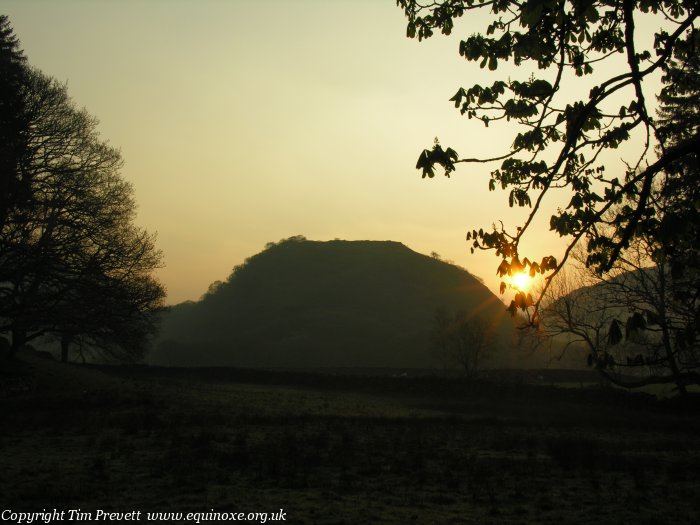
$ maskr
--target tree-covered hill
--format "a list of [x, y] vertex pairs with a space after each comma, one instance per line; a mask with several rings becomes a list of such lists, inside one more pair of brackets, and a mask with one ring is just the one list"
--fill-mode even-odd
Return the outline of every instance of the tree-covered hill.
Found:
[[439, 367], [440, 363], [430, 351], [430, 336], [437, 308], [476, 315], [485, 320], [489, 330], [495, 334], [494, 350], [484, 366], [516, 366], [517, 352], [513, 347], [513, 322], [505, 310], [504, 304], [475, 277], [462, 268], [415, 252], [398, 242], [342, 241], [317, 242], [295, 237], [267, 247], [234, 270], [225, 282], [215, 283], [199, 301], [176, 305], [164, 316], [160, 336], [150, 357], [150, 363], [164, 365], [216, 365], [282, 367]]

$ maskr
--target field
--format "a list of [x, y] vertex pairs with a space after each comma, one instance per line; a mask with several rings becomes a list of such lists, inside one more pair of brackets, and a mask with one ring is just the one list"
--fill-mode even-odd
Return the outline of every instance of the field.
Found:
[[35, 357], [28, 357], [2, 373], [0, 451], [0, 501], [3, 509], [34, 511], [57, 509], [178, 512], [276, 512], [284, 508], [286, 522], [303, 524], [458, 523], [576, 523], [647, 524], [696, 523], [700, 518], [700, 412], [698, 399], [682, 402], [594, 387], [531, 385], [512, 376], [471, 382], [456, 378], [360, 376], [216, 369], [163, 369], [140, 367], [91, 368], [63, 365]]

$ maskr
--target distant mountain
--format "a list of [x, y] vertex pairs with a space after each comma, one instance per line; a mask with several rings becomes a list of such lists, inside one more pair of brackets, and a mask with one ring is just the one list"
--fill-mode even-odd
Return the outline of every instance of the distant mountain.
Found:
[[267, 247], [235, 269], [224, 283], [216, 282], [199, 301], [177, 305], [164, 315], [160, 336], [149, 358], [152, 364], [181, 366], [214, 365], [258, 367], [362, 367], [433, 368], [440, 365], [431, 354], [429, 342], [437, 308], [476, 313], [486, 319], [495, 335], [497, 350], [487, 366], [513, 367], [513, 323], [502, 302], [475, 277], [460, 267], [414, 252], [399, 242], [341, 241], [317, 242], [295, 237]]
[[[654, 310], [653, 306], [645, 304], [645, 299], [649, 295], [643, 290], [656, 290], [658, 285], [657, 270], [651, 266], [605, 276], [604, 280], [590, 280], [580, 281], [588, 284], [579, 284], [575, 273], [569, 275], [565, 273], [558, 276], [551, 301], [541, 312], [543, 326], [548, 333], [553, 334], [551, 354], [563, 356], [551, 365], [557, 368], [591, 368], [587, 363], [590, 349], [579, 336], [569, 333], [567, 325], [571, 322], [578, 332], [586, 332], [591, 341], [598, 341], [602, 351], [607, 344], [607, 339], [613, 320], [621, 321], [624, 332], [624, 326], [635, 310], [646, 309]], [[624, 355], [628, 351], [632, 357], [641, 351], [632, 340], [624, 340], [608, 350]]]

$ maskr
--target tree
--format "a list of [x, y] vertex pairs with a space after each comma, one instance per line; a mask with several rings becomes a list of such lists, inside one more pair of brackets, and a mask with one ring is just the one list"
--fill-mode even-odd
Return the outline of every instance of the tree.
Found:
[[23, 87], [26, 80], [26, 59], [13, 32], [8, 19], [5, 15], [0, 15], [0, 227], [4, 224], [9, 210], [27, 204], [28, 197], [26, 185], [28, 181], [17, 168], [25, 152], [27, 124]]
[[9, 179], [21, 180], [26, 200], [8, 206], [1, 228], [0, 261], [0, 331], [12, 333], [13, 352], [34, 338], [47, 334], [57, 336], [62, 342], [64, 361], [68, 356], [68, 345], [72, 342], [87, 344], [95, 350], [121, 358], [136, 358], [142, 353], [148, 336], [155, 328], [155, 313], [162, 305], [165, 290], [151, 275], [162, 259], [152, 235], [134, 225], [135, 211], [132, 187], [120, 177], [121, 157], [118, 151], [101, 140], [97, 132], [97, 121], [85, 111], [76, 108], [63, 85], [37, 71], [25, 67], [17, 99], [22, 101], [21, 114], [25, 116], [22, 154], [10, 168]]
[[[86, 352], [120, 360], [138, 360], [143, 356], [149, 337], [156, 329], [156, 314], [162, 307], [164, 288], [151, 275], [152, 270], [160, 265], [161, 255], [155, 248], [153, 237], [129, 224], [134, 212], [133, 204], [130, 199], [131, 188], [122, 182], [118, 192], [102, 192], [109, 199], [100, 205], [102, 227], [95, 232], [99, 235], [96, 247], [83, 251], [79, 264], [68, 265], [49, 294], [56, 298], [55, 307], [48, 317], [49, 327], [45, 330], [61, 340], [62, 360], [68, 360], [69, 345], [76, 343], [83, 357]], [[115, 210], [123, 210], [109, 219], [113, 227], [106, 228], [106, 215], [115, 214]]]
[[431, 342], [433, 351], [446, 367], [456, 366], [462, 369], [468, 377], [475, 377], [492, 350], [494, 334], [483, 319], [476, 315], [469, 315], [464, 312], [459, 312], [452, 316], [444, 307], [436, 310], [434, 327], [431, 336]]
[[[628, 387], [674, 383], [682, 395], [689, 384], [700, 384], [700, 343], [697, 336], [700, 325], [700, 268], [697, 243], [700, 223], [700, 168], [696, 152], [674, 161], [657, 178], [649, 193], [649, 214], [607, 275], [587, 272], [590, 289], [565, 295], [553, 293], [557, 299], [544, 308], [543, 323], [549, 331], [578, 336], [590, 350], [589, 361], [607, 378], [619, 385]], [[661, 150], [680, 143], [697, 133], [700, 126], [700, 56], [687, 42], [678, 46], [674, 59], [664, 66], [664, 87], [660, 92], [657, 128]], [[628, 206], [626, 199], [619, 205]]]
[[674, 280], [668, 265], [663, 261], [651, 264], [655, 246], [648, 238], [636, 237], [632, 245], [622, 253], [609, 273], [601, 274], [585, 267], [585, 254], [579, 250], [574, 257], [579, 263], [575, 268], [560, 272], [550, 287], [541, 308], [541, 322], [537, 330], [555, 339], [566, 348], [573, 346], [588, 353], [588, 363], [610, 382], [626, 388], [634, 388], [652, 385], [675, 384], [678, 391], [685, 395], [687, 385], [700, 383], [700, 346], [694, 337], [688, 337], [687, 326], [696, 322], [697, 310], [695, 301], [689, 301], [677, 293], [678, 283]]
[[[686, 328], [686, 335], [700, 331], [700, 306], [697, 299], [700, 294], [700, 248], [697, 243], [700, 233], [700, 150], [677, 160], [668, 167], [656, 193], [654, 202], [657, 212], [655, 221], [650, 221], [657, 246], [653, 257], [659, 261], [666, 261], [670, 268], [671, 276], [675, 284], [675, 299], [696, 305], [696, 322]], [[700, 31], [695, 30], [695, 39], [678, 46], [675, 59], [664, 67], [664, 87], [660, 92], [659, 124], [658, 129], [661, 142], [660, 149], [671, 148], [700, 133], [700, 50], [693, 44], [700, 40]]]
[[[668, 171], [691, 161], [700, 147], [699, 131], [677, 113], [683, 133], [675, 133], [673, 141], [665, 140], [663, 122], [656, 121], [649, 102], [658, 91], [652, 76], [665, 70], [667, 78], [679, 82], [678, 91], [686, 94], [697, 87], [692, 77], [668, 74], [674, 58], [696, 56], [700, 41], [699, 33], [692, 28], [700, 13], [695, 0], [558, 0], [517, 2], [513, 0], [441, 0], [424, 5], [415, 0], [397, 0], [408, 19], [407, 36], [421, 40], [432, 36], [437, 30], [450, 35], [457, 19], [474, 11], [490, 9], [489, 26], [460, 42], [459, 54], [495, 72], [503, 62], [512, 60], [516, 66], [535, 65], [539, 73], [521, 80], [499, 79], [489, 86], [476, 85], [458, 90], [451, 100], [463, 115], [480, 120], [485, 125], [502, 119], [519, 125], [509, 151], [492, 159], [460, 157], [453, 148], [444, 149], [438, 142], [421, 153], [417, 165], [424, 177], [433, 177], [437, 166], [441, 166], [448, 177], [459, 163], [494, 162], [501, 164], [491, 172], [490, 191], [498, 187], [509, 191], [509, 206], [531, 207], [527, 219], [512, 232], [502, 226], [471, 231], [466, 237], [474, 249], [494, 250], [501, 261], [497, 271], [501, 277], [523, 271], [545, 274], [545, 291], [581, 239], [587, 240], [586, 264], [601, 274], [611, 270], [620, 256], [641, 231], [658, 239], [665, 235], [664, 226], [683, 216], [677, 211], [683, 206], [668, 209], [666, 222], [655, 220], [651, 193]], [[553, 192], [565, 193], [568, 204], [550, 217], [550, 228], [570, 241], [562, 256], [547, 255], [538, 262], [520, 254], [520, 244], [541, 209], [544, 197]], [[604, 153], [634, 138], [642, 140], [638, 154], [618, 170], [605, 165]], [[642, 14], [653, 15], [658, 23], [653, 38], [653, 49], [641, 49], [642, 36], [637, 22]], [[562, 86], [573, 76], [597, 79], [587, 97], [578, 99]], [[542, 296], [535, 299], [519, 291], [511, 304], [511, 311], [533, 309], [536, 317]], [[691, 183], [686, 177], [676, 177], [675, 187], [687, 190]], [[680, 235], [679, 243], [695, 242], [688, 233]], [[685, 192], [681, 200], [693, 203], [691, 193]], [[659, 250], [655, 256], [663, 259], [672, 255]], [[602, 64], [614, 65], [607, 77]], [[675, 265], [686, 266], [687, 260], [677, 259]]]
[[[125, 275], [121, 278], [99, 276], [93, 280], [87, 279], [74, 289], [70, 299], [64, 302], [60, 310], [61, 314], [52, 333], [61, 343], [61, 357], [64, 362], [68, 361], [71, 344], [76, 347], [80, 358], [84, 360], [87, 354], [123, 361], [136, 361], [142, 358], [150, 337], [157, 327], [156, 313], [162, 308], [163, 287], [149, 275], [138, 269], [130, 275]], [[94, 306], [88, 312], [82, 307], [86, 304]], [[134, 266], [137, 268], [145, 262], [137, 260]]]

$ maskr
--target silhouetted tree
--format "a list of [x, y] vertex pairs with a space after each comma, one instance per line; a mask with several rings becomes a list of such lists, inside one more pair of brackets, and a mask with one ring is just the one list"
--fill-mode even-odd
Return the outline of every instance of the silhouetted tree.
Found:
[[[77, 284], [70, 294], [70, 301], [65, 301], [60, 307], [60, 316], [52, 333], [61, 342], [61, 357], [64, 362], [68, 360], [71, 345], [76, 346], [82, 360], [88, 354], [124, 361], [137, 361], [142, 358], [149, 342], [150, 337], [157, 327], [157, 312], [162, 309], [163, 287], [149, 275], [141, 270], [131, 270], [119, 277], [100, 275], [94, 280], [87, 279]], [[88, 311], [82, 308], [86, 304], [94, 306]], [[135, 266], [143, 265], [143, 261], [137, 262]]]
[[694, 301], [684, 301], [675, 291], [676, 285], [668, 265], [663, 261], [653, 263], [652, 256], [655, 245], [642, 237], [636, 237], [631, 246], [619, 256], [613, 268], [606, 275], [584, 268], [585, 256], [578, 255], [582, 262], [576, 271], [561, 272], [550, 288], [542, 307], [540, 330], [553, 337], [563, 338], [566, 345], [573, 345], [588, 352], [588, 363], [600, 372], [606, 379], [619, 386], [633, 388], [656, 384], [675, 384], [680, 393], [685, 393], [687, 384], [700, 384], [700, 347], [694, 337], [688, 337], [688, 326], [696, 323], [697, 307]]
[[164, 289], [150, 274], [160, 265], [161, 255], [155, 248], [153, 236], [134, 225], [135, 207], [132, 187], [120, 177], [121, 157], [118, 151], [99, 139], [97, 121], [85, 111], [76, 108], [63, 85], [37, 71], [26, 67], [19, 88], [27, 125], [22, 136], [23, 150], [15, 165], [9, 165], [9, 177], [21, 180], [26, 202], [6, 206], [0, 245], [0, 332], [11, 331], [13, 352], [32, 339], [45, 334], [58, 335], [64, 343], [64, 358], [67, 357], [66, 344], [72, 341], [87, 342], [114, 355], [133, 358], [143, 349], [146, 335], [153, 330], [153, 315], [162, 304]]
[[[700, 234], [700, 147], [694, 152], [677, 160], [666, 168], [662, 179], [653, 196], [656, 216], [643, 231], [644, 237], [654, 240], [653, 261], [664, 264], [670, 276], [674, 301], [694, 311], [694, 315], [687, 318], [687, 324], [683, 329], [683, 339], [696, 345], [700, 331], [700, 247], [698, 243]], [[659, 150], [663, 151], [681, 144], [700, 133], [700, 30], [695, 30], [693, 39], [679, 45], [675, 54], [675, 59], [664, 67], [664, 86], [659, 97], [660, 102], [658, 131], [661, 139]]]
[[28, 126], [24, 96], [26, 92], [24, 88], [27, 73], [26, 60], [20, 48], [19, 43], [5, 15], [0, 15], [0, 227], [4, 224], [9, 210], [27, 204], [29, 199], [27, 188], [28, 174], [23, 173], [18, 168], [26, 150], [27, 130]]
[[[645, 216], [638, 224], [637, 229], [606, 274], [581, 268], [579, 274], [586, 277], [579, 284], [583, 290], [571, 290], [570, 275], [553, 281], [543, 313], [544, 331], [557, 335], [566, 334], [574, 342], [585, 345], [589, 352], [589, 360], [606, 378], [620, 386], [630, 387], [672, 383], [684, 394], [688, 384], [700, 384], [700, 342], [697, 337], [700, 326], [700, 263], [697, 242], [700, 232], [700, 168], [696, 151], [668, 164], [656, 177], [648, 193]], [[700, 125], [700, 56], [694, 43], [698, 33], [691, 38], [677, 44], [673, 59], [664, 64], [664, 86], [659, 96], [660, 105], [656, 127], [661, 153], [697, 135]], [[620, 213], [617, 209], [636, 207], [638, 196], [633, 193], [620, 200], [598, 228], [602, 237], [612, 237], [610, 222]], [[585, 254], [574, 251], [582, 267], [588, 262]]]
[[[698, 90], [695, 77], [668, 74], [673, 57], [696, 55], [700, 38], [693, 28], [700, 14], [696, 0], [555, 0], [547, 2], [444, 0], [423, 4], [415, 0], [398, 0], [408, 19], [408, 37], [430, 38], [436, 30], [449, 35], [455, 26], [455, 20], [478, 11], [490, 10], [487, 26], [459, 43], [459, 55], [493, 71], [511, 59], [516, 66], [537, 66], [537, 73], [524, 79], [501, 78], [486, 86], [476, 85], [458, 90], [451, 100], [464, 116], [481, 120], [486, 125], [502, 120], [518, 125], [510, 150], [492, 158], [462, 158], [451, 148], [444, 149], [439, 143], [421, 153], [416, 167], [426, 176], [434, 177], [436, 164], [442, 166], [449, 177], [458, 163], [499, 162], [499, 166], [491, 172], [490, 191], [498, 187], [509, 190], [509, 206], [532, 207], [524, 222], [511, 233], [502, 226], [468, 233], [473, 249], [491, 249], [502, 259], [497, 271], [502, 277], [522, 271], [546, 274], [546, 285], [560, 269], [579, 240], [587, 239], [586, 264], [602, 274], [611, 270], [619, 256], [642, 231], [656, 239], [666, 237], [663, 221], [653, 221], [652, 190], [666, 172], [694, 157], [700, 147], [698, 129], [680, 116], [682, 133], [676, 133], [672, 142], [667, 140], [649, 105], [659, 88], [649, 81], [657, 72], [666, 71], [668, 84], [672, 78], [679, 94]], [[549, 192], [568, 192], [565, 205], [550, 218], [550, 228], [570, 241], [562, 257], [546, 256], [538, 262], [522, 256], [520, 246]], [[634, 137], [642, 140], [640, 152], [620, 170], [611, 170], [602, 154]], [[511, 310], [536, 308], [541, 300], [519, 291], [511, 304]], [[591, 75], [594, 81], [587, 98], [568, 88], [576, 78]], [[696, 179], [678, 176], [675, 186], [689, 197], [697, 186]], [[643, 13], [656, 14], [656, 33], [641, 34], [647, 27], [637, 23]], [[678, 243], [695, 244], [698, 226], [678, 232]], [[677, 209], [669, 208], [665, 224], [688, 217]], [[653, 50], [644, 50], [639, 46], [645, 41], [653, 41]], [[657, 158], [653, 158], [654, 144], [660, 144]], [[669, 256], [659, 250], [657, 259]], [[678, 266], [687, 265], [687, 261], [676, 260]], [[604, 70], [602, 63], [616, 64]], [[626, 206], [616, 206], [625, 198]]]
[[476, 315], [459, 312], [452, 316], [445, 308], [439, 308], [436, 312], [434, 325], [431, 335], [431, 341], [433, 352], [443, 363], [447, 367], [458, 366], [469, 377], [476, 376], [491, 352], [493, 343], [493, 334], [485, 320]]

